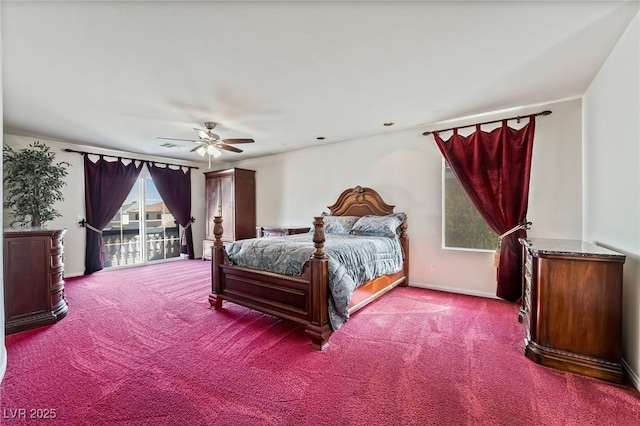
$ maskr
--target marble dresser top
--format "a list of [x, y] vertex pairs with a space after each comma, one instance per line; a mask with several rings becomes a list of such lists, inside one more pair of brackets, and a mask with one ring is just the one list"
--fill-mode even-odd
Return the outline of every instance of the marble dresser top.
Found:
[[532, 254], [545, 255], [567, 255], [587, 257], [597, 257], [618, 258], [625, 259], [625, 255], [597, 245], [579, 240], [562, 239], [524, 238], [519, 239], [521, 244], [525, 245]]

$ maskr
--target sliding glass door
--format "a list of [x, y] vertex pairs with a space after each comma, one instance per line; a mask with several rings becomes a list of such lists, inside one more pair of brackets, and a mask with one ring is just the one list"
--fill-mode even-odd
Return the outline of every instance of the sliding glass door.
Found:
[[127, 198], [103, 233], [103, 252], [105, 269], [165, 260], [180, 257], [179, 248], [179, 227], [174, 218], [169, 212], [147, 171], [143, 170]]
[[180, 256], [179, 249], [179, 228], [173, 216], [168, 210], [161, 198], [151, 178], [145, 178], [145, 195], [144, 211], [141, 217], [145, 217], [143, 229], [146, 236], [144, 239], [147, 250], [144, 252], [146, 261], [155, 261], [178, 257]]

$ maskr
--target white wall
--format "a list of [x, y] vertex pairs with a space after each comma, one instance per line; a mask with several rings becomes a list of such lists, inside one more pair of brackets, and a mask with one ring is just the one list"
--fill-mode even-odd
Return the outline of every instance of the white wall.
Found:
[[[189, 165], [201, 168], [191, 170], [192, 190], [192, 215], [197, 219], [193, 226], [195, 256], [200, 257], [202, 249], [202, 240], [204, 233], [204, 178], [202, 164], [152, 157], [101, 149], [39, 138], [39, 141], [48, 145], [56, 155], [56, 161], [68, 161], [71, 165], [68, 169], [67, 184], [62, 190], [65, 202], [58, 203], [54, 206], [62, 216], [46, 224], [49, 228], [66, 228], [64, 253], [65, 257], [64, 263], [65, 277], [82, 276], [84, 272], [85, 236], [85, 229], [78, 225], [78, 221], [85, 217], [83, 156], [79, 154], [64, 152], [65, 148], [108, 155], [119, 155], [144, 160], [153, 160], [159, 162], [167, 162], [172, 164]], [[34, 138], [4, 134], [4, 143], [17, 149], [23, 148], [34, 142]], [[4, 226], [7, 226], [8, 216], [5, 212]]]
[[[410, 279], [412, 285], [494, 297], [496, 288], [493, 253], [446, 250], [441, 249], [442, 214], [441, 191], [441, 156], [431, 136], [422, 136], [423, 128], [369, 138], [237, 162], [236, 166], [256, 170], [257, 188], [257, 225], [310, 225], [314, 217], [327, 209], [344, 189], [358, 185], [375, 188], [387, 202], [396, 206], [396, 211], [404, 211], [408, 216], [410, 244]], [[581, 238], [581, 100], [575, 99], [511, 112], [511, 116], [528, 114], [551, 108], [553, 115], [538, 118], [533, 157], [529, 218], [533, 222], [530, 237]], [[496, 118], [488, 115], [476, 121], [484, 121]], [[436, 271], [431, 270], [431, 263], [436, 264]]]
[[640, 389], [640, 119], [640, 15], [638, 13], [584, 95], [583, 117], [584, 139], [584, 183], [583, 232], [585, 240], [601, 244], [625, 254], [623, 298], [623, 357], [635, 386]]
[[[2, 337], [0, 340], [0, 381], [1, 383], [6, 370], [7, 360], [5, 342], [4, 336], [5, 322], [4, 302], [3, 297], [4, 297], [3, 262], [0, 265], [0, 291], [0, 330], [2, 330]], [[0, 116], [3, 116], [3, 107], [2, 84], [0, 84]], [[0, 82], [2, 81], [2, 50], [0, 47]], [[4, 241], [3, 243], [3, 236], [0, 240], [3, 244], [0, 244], [0, 258], [3, 258], [3, 253]], [[3, 166], [2, 160], [0, 157], [0, 179], [3, 175]], [[3, 199], [3, 189], [0, 184], [0, 199]], [[3, 134], [3, 122], [0, 122], [0, 134]], [[1, 20], [1, 12], [2, 8], [0, 8], [0, 22]], [[1, 33], [0, 36], [0, 46], [2, 46], [1, 39]], [[1, 219], [3, 214], [0, 210], [0, 217]]]

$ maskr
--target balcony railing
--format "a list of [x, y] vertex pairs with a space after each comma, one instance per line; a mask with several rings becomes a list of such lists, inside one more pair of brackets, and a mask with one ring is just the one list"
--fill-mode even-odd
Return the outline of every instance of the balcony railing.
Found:
[[121, 230], [119, 229], [103, 231], [103, 250], [104, 268], [145, 263], [147, 261], [154, 261], [178, 257], [180, 256], [179, 250], [180, 240], [178, 227], [174, 228], [165, 228], [163, 232], [151, 233], [147, 232], [147, 238], [144, 242], [146, 249], [147, 257], [146, 261], [142, 259], [142, 250], [139, 233], [137, 229], [129, 229]]

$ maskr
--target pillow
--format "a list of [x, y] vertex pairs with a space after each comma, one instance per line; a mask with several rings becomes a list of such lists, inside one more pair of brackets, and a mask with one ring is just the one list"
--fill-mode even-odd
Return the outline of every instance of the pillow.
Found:
[[384, 216], [377, 216], [371, 215], [361, 217], [354, 225], [351, 229], [350, 233], [355, 235], [374, 236], [381, 236], [394, 237], [398, 235], [398, 229], [405, 217], [405, 213], [395, 213]]
[[326, 233], [341, 234], [348, 234], [351, 229], [356, 222], [360, 218], [357, 216], [340, 216], [324, 215], [323, 219], [324, 225], [324, 230]]

